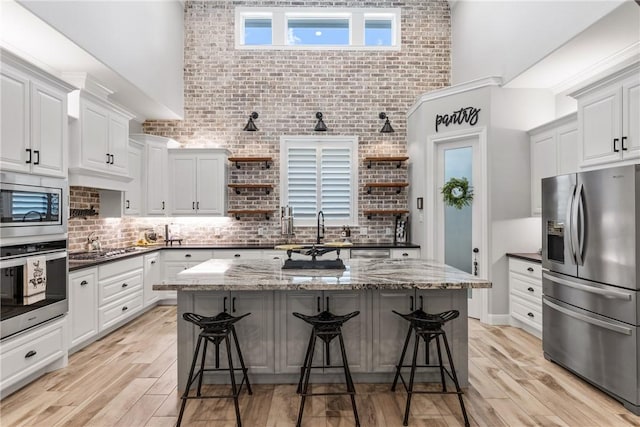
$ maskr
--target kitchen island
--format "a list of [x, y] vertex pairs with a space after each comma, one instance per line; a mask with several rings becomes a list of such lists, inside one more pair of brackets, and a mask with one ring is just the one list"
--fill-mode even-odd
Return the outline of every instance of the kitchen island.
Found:
[[[358, 310], [361, 314], [346, 324], [343, 330], [349, 363], [356, 382], [390, 382], [409, 325], [391, 310], [406, 313], [420, 307], [431, 314], [451, 309], [460, 310], [460, 317], [446, 325], [460, 382], [463, 386], [468, 384], [467, 290], [471, 288], [490, 288], [491, 283], [445, 265], [421, 259], [345, 260], [345, 270], [282, 270], [283, 260], [254, 260], [248, 261], [212, 259], [179, 273], [178, 280], [154, 285], [153, 290], [178, 290], [178, 387], [184, 387], [199, 330], [181, 318], [186, 311], [211, 316], [225, 310], [235, 316], [251, 312], [250, 316], [237, 323], [236, 329], [251, 381], [255, 383], [293, 383], [297, 381], [310, 332], [309, 326], [291, 314], [295, 311], [311, 315], [327, 308], [336, 315]], [[311, 376], [314, 382], [342, 382], [341, 371], [329, 369]], [[211, 374], [204, 382], [227, 382], [229, 374]], [[314, 360], [321, 361], [324, 356], [319, 348]], [[421, 374], [420, 379], [431, 378], [431, 374]], [[226, 360], [226, 355], [221, 347], [221, 360]], [[332, 347], [337, 361], [337, 346]]]

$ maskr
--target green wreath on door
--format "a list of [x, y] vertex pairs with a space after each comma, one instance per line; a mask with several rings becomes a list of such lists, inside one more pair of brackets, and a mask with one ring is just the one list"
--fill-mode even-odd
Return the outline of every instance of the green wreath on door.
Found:
[[445, 205], [454, 207], [461, 210], [465, 206], [470, 206], [473, 199], [473, 188], [469, 185], [469, 181], [465, 177], [461, 178], [456, 178], [454, 177], [445, 183], [441, 191]]

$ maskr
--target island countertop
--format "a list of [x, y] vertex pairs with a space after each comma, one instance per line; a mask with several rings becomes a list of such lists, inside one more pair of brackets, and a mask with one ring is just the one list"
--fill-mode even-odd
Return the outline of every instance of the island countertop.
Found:
[[206, 291], [306, 290], [398, 289], [450, 289], [491, 288], [491, 282], [476, 277], [449, 266], [434, 261], [421, 259], [353, 259], [345, 260], [345, 270], [317, 269], [308, 269], [282, 270], [282, 260], [251, 260], [211, 259], [178, 274], [178, 279], [170, 282], [166, 281], [153, 285], [153, 290]]

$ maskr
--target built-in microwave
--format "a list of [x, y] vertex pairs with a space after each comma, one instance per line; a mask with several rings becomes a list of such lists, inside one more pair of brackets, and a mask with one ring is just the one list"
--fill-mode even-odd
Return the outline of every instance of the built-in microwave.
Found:
[[50, 235], [54, 234], [62, 235], [67, 232], [68, 183], [65, 179], [7, 172], [0, 172], [0, 238], [6, 238]]

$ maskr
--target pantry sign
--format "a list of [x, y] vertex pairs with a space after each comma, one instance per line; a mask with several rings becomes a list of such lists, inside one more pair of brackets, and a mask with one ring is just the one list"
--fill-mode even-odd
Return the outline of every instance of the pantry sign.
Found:
[[435, 129], [437, 133], [441, 124], [447, 127], [452, 124], [460, 124], [467, 123], [472, 126], [476, 125], [478, 120], [479, 113], [481, 110], [480, 108], [470, 107], [465, 107], [460, 109], [449, 114], [442, 114], [444, 115], [437, 114], [435, 122]]

